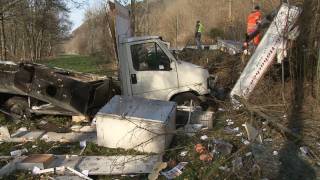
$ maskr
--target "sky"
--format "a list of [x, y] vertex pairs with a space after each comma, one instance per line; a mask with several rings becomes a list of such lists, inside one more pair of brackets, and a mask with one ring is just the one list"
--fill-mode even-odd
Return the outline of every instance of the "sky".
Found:
[[[85, 2], [82, 7], [77, 7], [70, 1], [69, 0], [68, 7], [69, 7], [71, 12], [70, 13], [70, 19], [73, 24], [72, 29], [72, 31], [79, 27], [83, 22], [85, 13], [87, 8], [94, 7], [100, 5], [102, 4], [100, 3], [107, 1], [105, 0], [83, 0], [83, 2]], [[79, 2], [81, 1], [76, 1]]]

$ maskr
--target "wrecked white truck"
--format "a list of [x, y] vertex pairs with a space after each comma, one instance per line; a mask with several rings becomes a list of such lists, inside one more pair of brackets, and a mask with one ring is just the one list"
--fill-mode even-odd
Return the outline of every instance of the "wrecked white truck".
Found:
[[[43, 65], [38, 64], [26, 63], [17, 64], [13, 63], [0, 62], [0, 99], [3, 106], [2, 111], [7, 114], [13, 114], [25, 117], [30, 115], [30, 113], [44, 114], [85, 115], [94, 115], [114, 95], [119, 93], [117, 85], [120, 83], [111, 78], [99, 77], [94, 75], [74, 72], [56, 68], [49, 68]], [[211, 79], [207, 70], [195, 65], [185, 62], [176, 59], [158, 37], [143, 37], [139, 38], [129, 38], [118, 47], [123, 51], [120, 56], [120, 80], [122, 94], [128, 96], [137, 96], [152, 99], [171, 101], [175, 101], [179, 104], [192, 100], [196, 104], [201, 102], [201, 97], [210, 94], [209, 84]]]
[[[41, 114], [82, 115], [92, 116], [116, 94], [120, 94], [120, 89], [122, 94], [126, 96], [137, 96], [152, 99], [168, 101], [174, 101], [181, 105], [188, 103], [192, 100], [194, 105], [199, 105], [205, 100], [205, 96], [210, 94], [210, 88], [215, 81], [209, 74], [208, 70], [196, 65], [178, 60], [174, 57], [160, 37], [155, 36], [141, 37], [131, 37], [126, 31], [124, 27], [130, 24], [129, 11], [118, 3], [116, 2], [114, 7], [123, 12], [122, 16], [116, 16], [117, 44], [119, 67], [120, 81], [111, 78], [101, 77], [89, 74], [78, 73], [57, 68], [49, 68], [43, 65], [30, 63], [23, 63], [17, 64], [10, 62], [0, 62], [0, 99], [2, 106], [2, 112], [11, 116], [28, 118], [32, 113]], [[129, 18], [124, 18], [125, 13]]]

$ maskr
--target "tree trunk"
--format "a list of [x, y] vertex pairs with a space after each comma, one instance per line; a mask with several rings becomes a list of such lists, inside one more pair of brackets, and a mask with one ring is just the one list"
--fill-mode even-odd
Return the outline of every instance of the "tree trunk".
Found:
[[135, 28], [136, 19], [136, 15], [135, 17], [136, 11], [136, 0], [131, 0], [131, 23], [132, 31], [132, 35], [135, 36], [136, 26]]
[[2, 13], [1, 17], [1, 21], [2, 37], [2, 46], [3, 60], [6, 60], [7, 59], [6, 44], [6, 37], [4, 23], [4, 16]]

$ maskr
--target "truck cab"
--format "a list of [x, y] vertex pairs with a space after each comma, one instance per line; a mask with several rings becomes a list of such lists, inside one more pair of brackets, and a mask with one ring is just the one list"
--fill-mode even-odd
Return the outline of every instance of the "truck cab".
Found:
[[118, 53], [120, 72], [120, 77], [121, 87], [123, 95], [132, 96], [137, 96], [151, 99], [166, 100], [164, 101], [177, 100], [181, 101], [188, 100], [194, 100], [195, 102], [199, 102], [201, 96], [204, 96], [210, 93], [209, 84], [211, 80], [208, 70], [196, 65], [176, 59], [167, 47], [164, 41], [159, 36], [146, 36], [144, 37], [136, 37], [124, 38], [118, 42]]

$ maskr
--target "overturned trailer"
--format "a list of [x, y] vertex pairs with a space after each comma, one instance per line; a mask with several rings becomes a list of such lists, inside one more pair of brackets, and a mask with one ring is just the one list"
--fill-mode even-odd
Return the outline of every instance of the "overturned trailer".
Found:
[[115, 84], [111, 78], [103, 77], [90, 74], [74, 72], [57, 68], [50, 68], [43, 65], [31, 63], [24, 63], [16, 64], [12, 62], [2, 62], [0, 64], [0, 99], [3, 105], [2, 110], [8, 113], [14, 112], [15, 114], [26, 115], [26, 112], [30, 113], [45, 114], [86, 115], [93, 115], [114, 95], [116, 87]]

